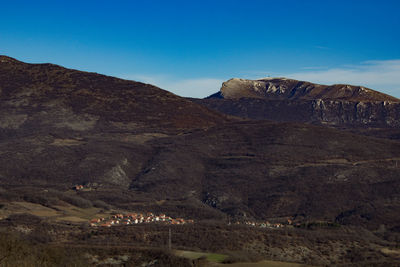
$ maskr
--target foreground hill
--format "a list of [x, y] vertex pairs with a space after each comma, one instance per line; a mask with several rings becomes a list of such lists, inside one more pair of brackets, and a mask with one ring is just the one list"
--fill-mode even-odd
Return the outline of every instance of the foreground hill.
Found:
[[283, 78], [269, 78], [257, 80], [232, 79], [224, 83], [219, 92], [205, 99], [194, 101], [215, 110], [228, 114], [251, 119], [267, 119], [279, 121], [305, 122], [335, 126], [358, 127], [373, 127], [396, 128], [400, 127], [400, 99], [360, 86], [342, 85], [335, 85], [329, 86]]
[[41, 130], [60, 132], [71, 131], [77, 132], [93, 130], [102, 131], [113, 128], [128, 128], [133, 131], [146, 131], [150, 128], [155, 127], [157, 131], [187, 129], [211, 126], [222, 120], [223, 116], [152, 85], [119, 79], [94, 73], [83, 72], [64, 68], [53, 64], [27, 64], [5, 56], [0, 56], [0, 95], [1, 107], [0, 124], [3, 134], [13, 135], [16, 131], [30, 133]]

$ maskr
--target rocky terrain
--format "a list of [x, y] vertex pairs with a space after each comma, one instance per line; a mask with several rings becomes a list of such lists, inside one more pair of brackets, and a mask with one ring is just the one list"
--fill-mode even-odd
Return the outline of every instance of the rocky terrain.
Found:
[[234, 79], [224, 82], [219, 92], [205, 99], [194, 101], [215, 110], [228, 114], [253, 119], [265, 119], [281, 121], [303, 122], [334, 126], [344, 126], [352, 128], [359, 127], [390, 128], [400, 128], [400, 100], [391, 96], [361, 86], [341, 85], [323, 85], [283, 78], [268, 78], [259, 80], [252, 80]]
[[220, 92], [216, 94], [226, 99], [232, 99], [248, 97], [256, 98], [277, 99], [282, 100], [286, 99], [299, 100], [314, 100], [318, 99], [325, 100], [335, 100], [358, 101], [364, 102], [375, 101], [400, 102], [400, 100], [396, 98], [362, 86], [355, 86], [343, 84], [336, 84], [331, 86], [316, 84], [308, 82], [284, 78], [267, 78], [256, 80], [250, 80], [233, 78], [223, 83]]
[[[231, 90], [231, 82], [226, 83], [217, 97], [203, 100], [185, 99], [151, 85], [68, 69], [50, 64], [27, 64], [2, 55], [0, 64], [0, 228], [8, 232], [16, 232], [36, 242], [53, 242], [66, 247], [79, 246], [96, 250], [109, 247], [111, 240], [119, 254], [132, 248], [128, 246], [133, 239], [136, 248], [164, 247], [168, 226], [129, 226], [128, 230], [118, 228], [93, 230], [84, 223], [91, 219], [116, 213], [147, 212], [166, 213], [175, 218], [193, 219], [196, 223], [175, 230], [179, 235], [174, 244], [181, 249], [223, 251], [241, 251], [261, 258], [317, 264], [353, 264], [369, 262], [392, 264], [397, 261], [397, 254], [381, 253], [381, 249], [395, 250], [400, 240], [400, 142], [386, 138], [377, 138], [301, 122], [323, 122], [321, 113], [327, 123], [366, 125], [374, 120], [365, 109], [359, 114], [354, 108], [380, 106], [386, 125], [377, 117], [375, 123], [396, 129], [399, 114], [397, 99], [362, 87], [332, 86], [351, 89], [336, 95], [327, 87], [286, 80], [279, 87], [276, 79], [260, 81], [259, 89], [238, 86]], [[228, 222], [252, 220], [281, 222], [289, 219], [299, 225], [299, 229], [281, 231], [230, 227]], [[273, 117], [274, 121], [243, 119], [254, 113], [233, 113], [235, 105], [243, 105], [247, 111], [257, 101], [268, 110], [273, 110], [282, 117]], [[310, 104], [315, 102], [326, 108], [329, 101], [340, 103], [343, 116], [336, 114], [334, 108], [321, 110]], [[330, 258], [318, 251], [329, 251], [333, 245], [339, 254]], [[255, 119], [269, 118], [260, 109], [254, 108]], [[180, 260], [163, 254], [156, 259]], [[153, 252], [141, 252], [147, 261]], [[384, 109], [393, 106], [392, 114]], [[82, 190], [72, 190], [82, 184]], [[345, 108], [345, 101], [352, 104]], [[275, 108], [267, 103], [276, 103]]]

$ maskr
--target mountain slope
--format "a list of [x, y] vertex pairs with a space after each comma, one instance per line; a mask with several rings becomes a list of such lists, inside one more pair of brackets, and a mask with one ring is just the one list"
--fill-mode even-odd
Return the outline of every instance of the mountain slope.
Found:
[[360, 127], [400, 128], [400, 100], [391, 96], [364, 87], [347, 85], [336, 85], [328, 86], [282, 78], [270, 78], [256, 81], [239, 79], [232, 79], [224, 83], [219, 92], [205, 99], [193, 99], [194, 102], [202, 104], [211, 109], [227, 114], [252, 119], [265, 119], [277, 121], [298, 122], [303, 122], [335, 126], [343, 126], [351, 128]]
[[0, 68], [0, 104], [1, 109], [0, 132], [0, 201], [28, 201], [56, 205], [63, 200], [50, 190], [69, 194], [71, 187], [76, 184], [84, 184], [87, 191], [72, 193], [89, 201], [101, 200], [116, 207], [131, 211], [138, 210], [170, 212], [176, 216], [204, 219], [223, 219], [227, 216], [238, 219], [294, 218], [300, 222], [322, 220], [354, 225], [364, 225], [374, 229], [382, 223], [389, 229], [398, 228], [399, 214], [393, 211], [400, 209], [399, 175], [400, 143], [355, 135], [324, 127], [300, 124], [228, 119], [223, 115], [150, 85], [122, 80], [97, 74], [76, 71], [49, 64], [27, 64], [2, 56]]
[[185, 99], [151, 85], [119, 79], [97, 74], [68, 69], [52, 64], [27, 64], [5, 56], [0, 56], [0, 145], [2, 152], [0, 159], [0, 180], [3, 185], [24, 184], [40, 184], [46, 186], [69, 188], [76, 183], [92, 182], [126, 188], [154, 149], [144, 144], [149, 140], [164, 137], [172, 134], [181, 134], [200, 128], [206, 128], [227, 121], [226, 117]]
[[[400, 143], [355, 135], [328, 128], [298, 124], [247, 121], [218, 126], [178, 138], [173, 142], [168, 138], [163, 140], [159, 139], [152, 141], [161, 148], [140, 174], [132, 181], [131, 186], [133, 190], [152, 193], [162, 199], [201, 199], [203, 203], [234, 216], [260, 219], [282, 217], [295, 217], [299, 220], [339, 220], [345, 223], [377, 226], [379, 221], [394, 228], [399, 215], [392, 212], [400, 207], [400, 203], [395, 199], [400, 193], [399, 166], [395, 163], [400, 160]], [[367, 219], [362, 217], [365, 211], [373, 217]], [[350, 212], [346, 216], [341, 213]]]
[[53, 128], [65, 128], [78, 131], [83, 129], [88, 130], [97, 127], [105, 127], [104, 124], [135, 123], [134, 131], [151, 127], [176, 130], [180, 128], [185, 129], [210, 126], [221, 120], [223, 116], [154, 86], [147, 84], [119, 79], [102, 75], [67, 69], [53, 64], [27, 64], [5, 56], [0, 56], [0, 90], [1, 112], [0, 125], [2, 129], [20, 130], [33, 124], [42, 126], [34, 129], [42, 128], [46, 125]]

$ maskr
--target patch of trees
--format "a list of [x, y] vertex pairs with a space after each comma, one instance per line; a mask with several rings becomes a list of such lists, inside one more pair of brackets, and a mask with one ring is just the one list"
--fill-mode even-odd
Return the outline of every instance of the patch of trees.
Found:
[[6, 233], [0, 233], [0, 265], [3, 266], [78, 266], [89, 266], [87, 261], [78, 250], [61, 248], [62, 247], [53, 247], [47, 244], [39, 244], [27, 241], [20, 238], [18, 236]]

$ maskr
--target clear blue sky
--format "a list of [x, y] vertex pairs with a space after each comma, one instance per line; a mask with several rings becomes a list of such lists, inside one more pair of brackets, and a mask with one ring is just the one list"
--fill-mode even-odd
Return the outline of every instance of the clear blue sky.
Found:
[[146, 0], [136, 1], [74, 1], [26, 1], [1, 1], [0, 32], [0, 53], [28, 62], [49, 62], [69, 67], [153, 83], [180, 95], [202, 97], [218, 90], [222, 81], [232, 77], [249, 78], [259, 78], [267, 76], [284, 76], [324, 83], [349, 83], [365, 85], [400, 97], [400, 1], [339, 0], [331, 1], [284, 0], [280, 1], [235, 0], [167, 1]]

